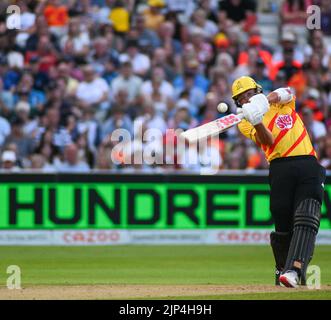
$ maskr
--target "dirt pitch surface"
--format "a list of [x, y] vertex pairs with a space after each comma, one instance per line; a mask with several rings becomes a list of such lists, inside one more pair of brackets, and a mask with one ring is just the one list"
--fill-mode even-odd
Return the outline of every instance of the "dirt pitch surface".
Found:
[[[284, 292], [290, 289], [280, 287], [261, 285], [170, 285], [86, 285], [64, 286], [47, 286], [40, 285], [38, 286], [30, 286], [20, 289], [9, 290], [5, 287], [0, 287], [0, 300], [49, 300], [68, 300], [73, 299], [77, 300], [82, 299], [92, 300], [97, 299], [138, 299], [161, 298], [167, 299], [168, 297], [193, 296], [205, 296], [233, 294], [258, 293]], [[322, 289], [331, 291], [331, 286], [322, 287]], [[295, 291], [307, 291], [307, 288], [299, 288]]]

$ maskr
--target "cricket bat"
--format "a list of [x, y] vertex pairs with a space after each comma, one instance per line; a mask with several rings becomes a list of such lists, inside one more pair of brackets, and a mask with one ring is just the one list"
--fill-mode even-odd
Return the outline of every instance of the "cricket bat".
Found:
[[233, 114], [233, 113], [226, 116], [217, 119], [200, 126], [193, 128], [181, 133], [181, 136], [185, 138], [189, 142], [196, 142], [201, 139], [217, 135], [238, 124], [239, 124], [244, 117], [242, 114]]

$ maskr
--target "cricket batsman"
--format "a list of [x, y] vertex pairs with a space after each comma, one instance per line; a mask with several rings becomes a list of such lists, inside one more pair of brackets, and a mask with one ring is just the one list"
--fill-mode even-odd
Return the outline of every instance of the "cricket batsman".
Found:
[[276, 284], [288, 287], [295, 287], [306, 284], [306, 273], [307, 267], [312, 258], [317, 234], [319, 229], [325, 177], [325, 169], [318, 163], [316, 154], [304, 124], [295, 110], [295, 97], [289, 88], [280, 88], [272, 92], [266, 97], [262, 92], [262, 87], [250, 77], [244, 76], [235, 80], [232, 86], [232, 96], [238, 108], [238, 113], [242, 113], [244, 117], [238, 127], [242, 134], [253, 141], [263, 150], [270, 165], [269, 173], [270, 195], [270, 209], [276, 229], [270, 235], [270, 242], [275, 260], [276, 268]]

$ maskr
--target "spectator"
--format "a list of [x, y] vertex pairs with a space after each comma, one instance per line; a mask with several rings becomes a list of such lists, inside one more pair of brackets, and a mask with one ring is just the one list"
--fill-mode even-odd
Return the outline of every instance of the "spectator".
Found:
[[274, 69], [270, 77], [273, 80], [279, 71], [283, 71], [285, 75], [287, 82], [290, 82], [292, 77], [299, 72], [302, 66], [299, 62], [295, 60], [294, 56], [294, 52], [293, 49], [289, 48], [284, 51], [284, 60], [274, 65]]
[[133, 74], [132, 66], [131, 62], [128, 61], [121, 64], [120, 75], [116, 77], [113, 81], [111, 85], [111, 89], [114, 96], [117, 95], [120, 90], [124, 90], [127, 91], [128, 97], [128, 99], [130, 103], [134, 103], [136, 100], [140, 92], [143, 81], [142, 80], [139, 76]]
[[325, 137], [327, 133], [324, 123], [320, 121], [314, 120], [313, 111], [309, 108], [306, 107], [302, 109], [302, 118], [309, 135], [312, 141], [316, 143], [321, 139]]
[[166, 82], [165, 75], [164, 69], [158, 66], [153, 69], [152, 74], [151, 80], [147, 80], [142, 84], [141, 91], [142, 94], [147, 96], [151, 96], [156, 89], [158, 90], [160, 94], [167, 98], [172, 99], [174, 98], [174, 86], [167, 81]]
[[67, 6], [63, 5], [62, 5], [60, 0], [49, 0], [41, 3], [43, 4], [47, 2], [47, 4], [44, 9], [44, 15], [48, 24], [53, 32], [57, 35], [62, 35], [65, 31], [65, 27], [67, 26], [69, 19], [68, 10]]
[[320, 162], [322, 166], [324, 166], [326, 169], [331, 170], [331, 137], [329, 134], [325, 139], [324, 154], [322, 154], [322, 157]]
[[230, 42], [228, 38], [223, 31], [215, 35], [214, 40], [215, 50], [217, 55], [223, 53], [229, 54], [228, 51], [229, 45], [230, 47]]
[[313, 30], [310, 39], [309, 44], [306, 45], [304, 49], [305, 58], [305, 62], [309, 61], [313, 54], [318, 54], [319, 57], [321, 57], [321, 63], [324, 68], [328, 67], [331, 60], [331, 44], [326, 43], [321, 30]]
[[213, 39], [216, 34], [217, 34], [218, 30], [216, 23], [212, 21], [207, 19], [207, 14], [205, 10], [200, 8], [193, 13], [192, 18], [192, 24], [191, 28], [196, 27], [201, 28], [206, 39]]
[[40, 60], [38, 56], [35, 56], [30, 59], [29, 63], [26, 68], [26, 70], [30, 73], [33, 78], [33, 89], [37, 90], [38, 91], [45, 91], [50, 82], [50, 77], [48, 73], [40, 70]]
[[194, 75], [190, 73], [185, 73], [184, 78], [184, 85], [182, 88], [178, 88], [176, 91], [176, 95], [177, 99], [184, 96], [182, 94], [186, 93], [189, 103], [191, 107], [190, 108], [191, 115], [196, 116], [201, 106], [204, 104], [205, 100], [205, 95], [203, 91], [197, 86], [196, 85], [194, 81]]
[[138, 131], [143, 127], [146, 129], [154, 129], [156, 128], [162, 132], [162, 134], [165, 134], [167, 127], [166, 121], [165, 121], [163, 117], [158, 114], [157, 113], [153, 104], [151, 100], [146, 100], [144, 103], [143, 109], [141, 115], [136, 118], [135, 121], [135, 130], [134, 136], [137, 137], [138, 135]]
[[36, 14], [30, 11], [25, 1], [20, 0], [17, 4], [21, 10], [20, 17], [21, 26], [20, 30], [16, 36], [16, 43], [20, 48], [24, 49], [27, 40], [31, 34], [35, 32], [35, 30]]
[[115, 105], [112, 109], [111, 112], [110, 117], [106, 118], [104, 124], [102, 125], [101, 132], [101, 141], [104, 143], [105, 139], [109, 139], [111, 134], [117, 129], [121, 129], [123, 130], [122, 134], [126, 134], [127, 135], [131, 138], [133, 133], [132, 130], [132, 122], [129, 117], [125, 114], [124, 110], [119, 106]]
[[271, 45], [267, 43], [267, 39], [266, 39], [262, 36], [261, 29], [259, 26], [256, 25], [252, 27], [248, 34], [248, 45], [250, 46], [254, 45], [259, 47], [261, 50], [269, 52], [271, 54], [273, 54], [274, 50], [274, 49]]
[[308, 6], [312, 5], [312, 1], [310, 0], [285, 0], [282, 5], [281, 14], [283, 25], [292, 24], [296, 25], [297, 24], [302, 25], [306, 25], [307, 11]]
[[165, 3], [164, 0], [147, 0], [148, 8], [143, 11], [143, 15], [145, 19], [146, 28], [156, 31], [165, 19], [164, 15], [162, 14], [161, 9], [165, 7]]
[[194, 0], [166, 0], [166, 2], [167, 8], [170, 13], [179, 14], [183, 15], [186, 22], [187, 21], [188, 21], [196, 8], [196, 4]]
[[230, 20], [239, 25], [245, 32], [249, 31], [251, 27], [255, 25], [256, 21], [256, 14], [255, 16], [256, 8], [256, 1], [252, 0], [224, 0], [219, 2], [219, 7], [220, 11], [219, 16], [219, 20], [223, 20], [225, 18]]
[[218, 5], [217, 1], [209, 0], [201, 0], [198, 7], [204, 10], [206, 14], [206, 18], [217, 25], [218, 21]]
[[38, 146], [34, 149], [35, 154], [40, 154], [45, 160], [44, 164], [43, 169], [51, 172], [56, 170], [56, 166], [60, 163], [60, 152], [59, 148], [54, 145], [54, 140], [52, 131], [48, 130], [43, 133], [40, 141]]
[[301, 64], [304, 62], [304, 58], [303, 49], [299, 46], [297, 44], [297, 39], [296, 34], [292, 31], [287, 31], [282, 33], [281, 40], [281, 44], [280, 49], [275, 51], [273, 55], [272, 60], [273, 64], [276, 64], [284, 60], [284, 53], [292, 50], [294, 55], [294, 59], [297, 63]]
[[178, 60], [177, 56], [181, 54], [182, 50], [182, 44], [179, 40], [175, 38], [175, 24], [169, 21], [166, 21], [162, 23], [158, 29], [158, 33], [160, 40], [160, 47], [161, 47], [165, 50], [167, 58], [177, 58]]
[[146, 28], [145, 18], [142, 14], [138, 14], [135, 18], [134, 29], [137, 32], [136, 36], [139, 48], [142, 48], [142, 51], [149, 54], [152, 54], [155, 49], [161, 46], [161, 44], [160, 39], [156, 31]]
[[17, 145], [18, 155], [18, 159], [21, 161], [29, 155], [34, 149], [34, 143], [33, 139], [25, 135], [24, 134], [23, 129], [22, 127], [23, 123], [21, 119], [16, 118], [11, 124], [12, 125], [11, 132], [6, 138], [4, 142], [5, 147], [8, 143], [13, 143]]
[[81, 109], [90, 108], [88, 107], [94, 106], [99, 112], [99, 117], [103, 118], [105, 113], [109, 108], [108, 98], [109, 96], [109, 87], [106, 81], [95, 74], [94, 68], [90, 65], [85, 65], [83, 69], [84, 80], [78, 85], [76, 93], [76, 97], [78, 100], [78, 104]]
[[248, 49], [242, 51], [239, 55], [238, 60], [238, 64], [240, 65], [250, 63], [248, 62], [249, 58], [249, 51], [252, 49], [256, 50], [259, 59], [263, 61], [264, 65], [268, 68], [268, 75], [271, 71], [272, 61], [272, 57], [271, 53], [263, 48], [262, 43], [261, 37], [257, 35], [251, 35], [248, 40]]
[[39, 172], [48, 173], [54, 173], [56, 172], [55, 167], [46, 162], [46, 158], [42, 154], [34, 153], [30, 158], [30, 164], [29, 169], [35, 170]]
[[16, 161], [17, 161], [15, 153], [12, 151], [7, 150], [3, 152], [1, 158], [1, 169], [5, 171], [16, 172], [20, 171], [19, 167], [16, 166]]
[[180, 163], [182, 163], [182, 169], [190, 171], [198, 172], [201, 174], [215, 174], [219, 170], [222, 165], [223, 161], [221, 156], [220, 151], [215, 143], [213, 143], [212, 139], [208, 139], [207, 144], [199, 144], [196, 149], [192, 147], [183, 149], [180, 155], [181, 156]]
[[255, 67], [257, 62], [259, 58], [259, 52], [256, 48], [252, 47], [251, 46], [248, 50], [247, 61], [240, 64], [236, 67], [232, 75], [232, 77], [237, 78], [241, 76], [248, 75], [252, 75], [255, 70]]
[[164, 71], [166, 76], [166, 80], [170, 82], [172, 82], [175, 76], [175, 71], [172, 63], [168, 63], [171, 58], [169, 59], [167, 56], [166, 50], [163, 48], [158, 48], [154, 50], [154, 51], [151, 63], [152, 67], [152, 68], [159, 67], [163, 68]]
[[258, 58], [255, 65], [254, 71], [252, 72], [252, 76], [255, 81], [263, 87], [264, 93], [264, 94], [268, 95], [272, 90], [273, 92], [273, 84], [269, 76], [267, 75], [269, 74], [267, 70], [266, 71], [266, 66], [263, 60], [259, 58]]
[[124, 53], [120, 55], [119, 59], [121, 63], [129, 61], [131, 61], [134, 73], [139, 76], [143, 77], [146, 75], [150, 68], [151, 64], [150, 58], [146, 55], [139, 52], [137, 40], [133, 39], [130, 39], [127, 43], [126, 48], [128, 53]]
[[113, 98], [113, 104], [121, 106], [122, 110], [128, 115], [130, 119], [134, 119], [137, 115], [139, 112], [140, 106], [139, 101], [140, 103], [140, 99], [138, 97], [132, 102], [129, 101], [128, 97], [128, 93], [126, 89], [120, 89]]
[[94, 155], [92, 151], [89, 147], [87, 132], [83, 132], [85, 133], [80, 134], [76, 140], [76, 144], [78, 148], [78, 162], [87, 163], [90, 168], [93, 168], [94, 166]]
[[[185, 43], [189, 40], [187, 30], [187, 25], [190, 19], [187, 14], [188, 14], [189, 10], [189, 4], [195, 0], [188, 0], [190, 1], [185, 1], [187, 5], [187, 7], [185, 13], [181, 13], [174, 11], [169, 10], [166, 14], [165, 16], [166, 20], [166, 22], [170, 22], [173, 26], [174, 30], [173, 39], [180, 42], [181, 44]], [[193, 6], [195, 6], [194, 3]], [[183, 17], [184, 14], [184, 19]]]
[[11, 127], [10, 124], [6, 118], [0, 116], [0, 148], [2, 147], [5, 141], [7, 136], [10, 135], [11, 131]]
[[197, 122], [190, 114], [189, 109], [187, 105], [178, 105], [176, 109], [175, 110], [174, 116], [169, 119], [168, 122], [168, 127], [171, 129], [179, 129], [186, 130], [194, 127], [197, 126]]
[[305, 107], [310, 108], [313, 112], [314, 119], [318, 121], [323, 121], [325, 120], [323, 112], [321, 111], [322, 103], [322, 98], [320, 92], [315, 88], [309, 87], [308, 86], [304, 96], [304, 98], [305, 98], [302, 103], [303, 107]]
[[[198, 67], [199, 69], [199, 64], [197, 60], [193, 58], [194, 59], [185, 60], [184, 62], [185, 64], [184, 75], [188, 75], [189, 73], [194, 80], [194, 86], [200, 89], [205, 93], [207, 92], [210, 84], [210, 82], [204, 75], [204, 74], [199, 72]], [[185, 78], [182, 74], [178, 74], [180, 75], [177, 75], [173, 82], [173, 87], [177, 88], [178, 92], [181, 92], [185, 90]]]
[[65, 147], [64, 152], [64, 161], [59, 164], [58, 163], [57, 169], [59, 172], [76, 173], [86, 173], [90, 171], [90, 169], [87, 163], [79, 160], [79, 152], [78, 147], [74, 144], [70, 144]]
[[38, 37], [38, 41], [37, 46], [35, 51], [27, 51], [25, 57], [27, 63], [29, 63], [32, 58], [39, 58], [39, 71], [48, 72], [49, 72], [51, 68], [55, 66], [58, 59], [58, 53], [55, 46], [54, 45], [51, 41], [49, 35], [40, 35], [42, 36]]
[[72, 143], [72, 139], [69, 133], [65, 127], [65, 123], [61, 124], [60, 121], [60, 112], [58, 108], [54, 107], [51, 107], [46, 110], [45, 116], [43, 118], [44, 123], [40, 123], [38, 129], [37, 127], [37, 132], [36, 137], [37, 141], [41, 141], [43, 134], [48, 134], [49, 139], [49, 143], [62, 150], [68, 144]]
[[113, 47], [112, 49], [108, 39], [104, 37], [99, 37], [94, 40], [93, 45], [89, 59], [90, 63], [94, 69], [95, 70], [96, 70], [99, 75], [101, 75], [105, 72], [105, 68], [106, 64], [110, 61], [116, 65], [116, 67], [119, 63], [119, 54]]
[[115, 31], [119, 34], [124, 34], [129, 31], [130, 27], [130, 14], [123, 0], [116, 0], [112, 7], [112, 8], [110, 12], [109, 18], [112, 22], [113, 27]]
[[195, 27], [190, 30], [191, 40], [192, 50], [196, 52], [196, 57], [200, 64], [199, 68], [203, 73], [206, 69], [207, 65], [211, 62], [213, 55], [213, 48], [208, 42], [203, 30], [199, 27]]
[[15, 109], [17, 118], [22, 122], [22, 124], [23, 134], [27, 136], [33, 136], [33, 134], [37, 128], [38, 124], [36, 119], [30, 119], [30, 112], [31, 108], [29, 103], [25, 101], [19, 101], [16, 105]]
[[101, 170], [108, 170], [112, 169], [111, 150], [110, 148], [102, 147], [100, 147], [98, 151], [96, 162], [96, 169]]
[[321, 29], [324, 35], [327, 37], [329, 45], [331, 42], [331, 9], [330, 4], [328, 0], [320, 0], [320, 4], [319, 4], [321, 11]]
[[[15, 104], [13, 92], [15, 88], [15, 85], [18, 83], [19, 79], [19, 73], [9, 71], [6, 66], [6, 61], [4, 61], [5, 59], [1, 61], [0, 62], [0, 108], [2, 111], [2, 113], [9, 113], [14, 108], [14, 104]], [[7, 86], [6, 84], [7, 81]]]
[[243, 142], [230, 146], [230, 148], [226, 153], [226, 169], [234, 170], [245, 169], [247, 168], [248, 161], [247, 152], [247, 148]]
[[233, 77], [232, 74], [234, 70], [234, 63], [233, 59], [229, 53], [223, 52], [224, 53], [219, 53], [216, 57], [216, 61], [213, 67], [209, 69], [210, 79], [214, 80], [215, 74], [220, 73], [229, 77], [228, 80], [229, 84], [231, 82]]
[[254, 169], [252, 170], [261, 169], [268, 169], [269, 166], [261, 149], [257, 149], [256, 147], [252, 148], [247, 158], [247, 169]]
[[88, 54], [89, 50], [90, 42], [89, 34], [85, 31], [86, 32], [82, 31], [81, 24], [79, 19], [78, 17], [76, 18], [71, 18], [68, 27], [68, 31], [61, 39], [60, 43], [62, 50], [66, 47], [66, 46], [70, 41], [72, 43], [73, 49], [72, 53], [74, 57], [84, 57]]
[[306, 38], [308, 29], [306, 28], [307, 14], [307, 8], [314, 3], [312, 0], [285, 0], [282, 5], [280, 13], [280, 17], [282, 22], [282, 30], [285, 32], [286, 29], [291, 29], [300, 34], [302, 38]]
[[101, 137], [100, 127], [99, 123], [95, 120], [94, 116], [95, 112], [93, 108], [88, 108], [83, 111], [82, 115], [78, 121], [77, 126], [77, 127], [79, 134], [81, 134], [85, 133], [86, 135], [87, 143], [89, 150], [95, 154], [100, 143]]
[[26, 101], [30, 104], [32, 109], [42, 109], [43, 104], [46, 102], [46, 96], [44, 92], [42, 91], [33, 89], [34, 80], [33, 79], [32, 75], [27, 72], [22, 75], [22, 76], [16, 88], [15, 94], [14, 97], [14, 101], [17, 102], [20, 100], [22, 100]]
[[64, 60], [62, 60], [58, 62], [56, 70], [57, 72], [57, 78], [63, 80], [65, 85], [65, 89], [62, 97], [68, 98], [72, 98], [75, 96], [77, 88], [78, 88], [79, 82], [77, 79], [72, 76], [72, 68], [70, 63]]
[[36, 18], [35, 27], [35, 31], [28, 37], [24, 51], [27, 52], [31, 51], [33, 52], [37, 50], [38, 44], [40, 37], [45, 36], [49, 38], [53, 46], [59, 51], [58, 38], [55, 34], [51, 33], [46, 20], [44, 16], [37, 16]]
[[[224, 73], [218, 73], [220, 74], [215, 74], [213, 81], [210, 88], [210, 92], [207, 95], [211, 93], [215, 94], [215, 97], [218, 101], [217, 105], [218, 104], [220, 100], [228, 104], [232, 109], [232, 110], [235, 114], [236, 110], [233, 109], [234, 105], [231, 94], [229, 94], [230, 87], [226, 76]], [[229, 113], [230, 111], [231, 109], [229, 109]], [[217, 106], [216, 104], [215, 107]]]

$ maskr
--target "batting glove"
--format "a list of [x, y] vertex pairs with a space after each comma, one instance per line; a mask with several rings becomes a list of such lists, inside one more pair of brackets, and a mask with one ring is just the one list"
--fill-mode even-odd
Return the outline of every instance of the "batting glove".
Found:
[[258, 106], [252, 103], [247, 103], [242, 106], [242, 108], [243, 114], [246, 120], [248, 121], [254, 126], [258, 124], [262, 123], [263, 118], [263, 114]]
[[263, 93], [252, 96], [249, 100], [250, 103], [254, 104], [263, 115], [269, 110], [270, 106], [269, 102], [267, 98]]

